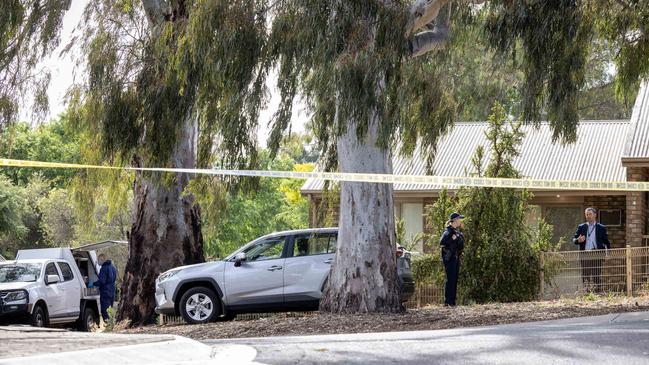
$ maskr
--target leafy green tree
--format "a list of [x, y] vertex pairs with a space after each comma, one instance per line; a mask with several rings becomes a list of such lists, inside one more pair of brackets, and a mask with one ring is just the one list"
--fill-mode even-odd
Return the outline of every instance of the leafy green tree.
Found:
[[430, 231], [431, 232], [426, 243], [432, 251], [439, 251], [439, 242], [442, 234], [446, 228], [450, 214], [458, 210], [457, 205], [457, 199], [451, 196], [445, 188], [440, 193], [438, 199], [431, 205], [425, 206], [425, 216], [426, 224]]
[[438, 285], [442, 285], [444, 281], [444, 269], [441, 257], [441, 251], [439, 247], [439, 241], [442, 233], [446, 228], [446, 223], [451, 213], [458, 210], [457, 203], [457, 199], [448, 194], [448, 190], [444, 189], [440, 192], [438, 199], [432, 205], [428, 205], [424, 208], [425, 214], [426, 226], [430, 233], [426, 235], [424, 245], [432, 252], [420, 256], [414, 257], [412, 262], [413, 274], [416, 282], [433, 283]]
[[304, 133], [292, 133], [284, 137], [278, 151], [278, 155], [282, 155], [290, 156], [296, 164], [308, 164], [316, 163], [319, 157], [319, 152], [315, 147], [315, 142], [313, 137], [309, 131]]
[[13, 202], [13, 214], [8, 215], [15, 225], [3, 234], [0, 234], [0, 245], [3, 251], [12, 253], [10, 255], [15, 255], [16, 251], [23, 248], [40, 248], [51, 247], [46, 238], [41, 225], [42, 213], [38, 206], [38, 201], [47, 194], [50, 188], [50, 184], [39, 175], [34, 175], [26, 186], [16, 186], [3, 184], [4, 196]]
[[[206, 255], [214, 257], [223, 257], [250, 241], [263, 235], [276, 231], [304, 228], [308, 228], [308, 201], [300, 195], [299, 189], [303, 181], [294, 179], [283, 179], [261, 178], [256, 190], [248, 192], [235, 192], [228, 195], [225, 201], [225, 209], [219, 212], [214, 222], [204, 221], [205, 247]], [[263, 167], [275, 170], [291, 171], [310, 170], [313, 165], [306, 165], [294, 164], [288, 155], [270, 162], [266, 153], [262, 153], [261, 159]]]
[[616, 91], [618, 96], [629, 99], [634, 95], [637, 90], [640, 80], [647, 77], [649, 73], [649, 2], [645, 0], [589, 0], [584, 3], [593, 19], [594, 27], [597, 31], [616, 51], [614, 59], [617, 71], [615, 81]]
[[74, 213], [74, 206], [68, 190], [64, 189], [56, 188], [49, 191], [48, 195], [39, 199], [37, 206], [42, 215], [41, 224], [43, 230], [46, 238], [52, 245], [62, 247], [67, 246], [71, 246], [76, 237], [75, 228], [79, 223]]
[[[100, 0], [91, 2], [86, 10], [82, 27], [84, 31], [83, 53], [89, 78], [73, 92], [71, 104], [74, 111], [71, 123], [79, 126], [90, 139], [83, 149], [88, 162], [193, 168], [198, 167], [255, 167], [258, 162], [256, 135], [259, 109], [265, 99], [265, 79], [268, 67], [262, 59], [267, 31], [266, 26], [267, 1], [247, 0], [238, 1], [214, 0], [181, 1], [177, 0]], [[173, 267], [204, 261], [201, 211], [193, 195], [186, 189], [193, 178], [189, 173], [159, 174], [136, 173], [134, 187], [134, 220], [130, 229], [129, 242], [131, 255], [124, 271], [121, 301], [117, 311], [117, 319], [130, 319], [132, 324], [153, 323], [155, 318], [154, 281], [158, 274]], [[85, 201], [92, 206], [92, 199], [86, 196]]]
[[7, 255], [10, 250], [15, 255], [15, 247], [11, 247], [12, 243], [4, 237], [21, 237], [26, 233], [27, 229], [24, 224], [22, 219], [26, 209], [24, 192], [14, 186], [5, 176], [0, 176], [0, 249], [3, 255]]
[[16, 121], [19, 109], [19, 103], [29, 96], [33, 97], [32, 115], [37, 119], [45, 117], [48, 110], [47, 88], [50, 80], [50, 75], [47, 69], [37, 69], [38, 62], [58, 46], [62, 19], [65, 11], [69, 9], [71, 0], [2, 0], [0, 4], [0, 133], [10, 124]]
[[629, 119], [631, 114], [631, 108], [635, 99], [635, 90], [628, 95], [616, 96], [615, 75], [615, 68], [614, 63], [618, 49], [609, 41], [599, 38], [594, 39], [590, 46], [590, 52], [587, 63], [585, 78], [585, 84], [579, 98], [579, 114], [581, 119], [586, 120]]
[[[18, 249], [45, 247], [74, 246], [102, 239], [125, 239], [132, 205], [132, 195], [129, 191], [128, 180], [117, 182], [121, 189], [108, 189], [102, 185], [92, 187], [92, 194], [95, 201], [92, 211], [84, 211], [82, 206], [74, 199], [75, 191], [72, 182], [80, 174], [77, 170], [52, 169], [5, 168], [0, 175], [4, 182], [1, 190], [5, 198], [3, 206], [11, 206], [3, 216], [5, 220], [14, 222], [0, 236], [0, 247], [14, 255]], [[14, 123], [9, 126], [5, 134], [8, 138], [0, 140], [0, 155], [12, 158], [30, 160], [64, 162], [79, 162], [81, 136], [74, 131], [68, 130], [66, 115], [61, 117], [48, 123], [31, 128], [25, 123]], [[118, 205], [124, 209], [115, 209]]]
[[[526, 224], [526, 213], [528, 209], [528, 203], [532, 196], [528, 191], [503, 188], [462, 188], [458, 193], [458, 209], [466, 216], [464, 233], [466, 241], [459, 283], [461, 296], [478, 302], [499, 301], [503, 302], [531, 300], [536, 297], [539, 287], [539, 250], [534, 248], [542, 241], [547, 243], [547, 230], [541, 231], [544, 237], [538, 237], [534, 230]], [[496, 105], [489, 120], [489, 127], [486, 133], [491, 149], [488, 163], [484, 169], [485, 152], [483, 146], [479, 146], [472, 160], [475, 177], [521, 178], [520, 174], [512, 165], [514, 158], [518, 155], [523, 136], [520, 123], [509, 122], [503, 106]]]
[[[477, 23], [455, 32], [454, 38], [462, 38], [462, 44], [473, 43], [474, 47], [464, 47], [448, 54], [449, 62], [453, 68], [453, 82], [457, 99], [462, 101], [459, 105], [459, 121], [480, 121], [487, 120], [492, 106], [495, 102], [501, 103], [511, 115], [521, 115], [523, 90], [526, 86], [523, 71], [517, 67], [517, 58], [500, 54], [489, 47], [485, 40], [488, 36], [480, 27], [480, 17], [485, 15], [478, 14]], [[629, 119], [635, 95], [633, 89], [629, 95], [615, 96], [615, 70], [614, 63], [618, 50], [615, 45], [595, 34], [590, 44], [585, 68], [584, 81], [578, 96], [578, 108], [579, 118], [585, 120]], [[549, 118], [544, 110], [540, 110], [540, 120]], [[515, 48], [518, 55], [523, 52], [519, 43]]]
[[[15, 159], [52, 162], [75, 163], [79, 162], [79, 136], [65, 128], [65, 115], [47, 123], [33, 128], [26, 123], [17, 123], [10, 125], [0, 141], [0, 156]], [[2, 173], [11, 179], [15, 185], [26, 185], [36, 173], [53, 186], [64, 187], [76, 174], [76, 170], [66, 169], [36, 168], [3, 168]]]

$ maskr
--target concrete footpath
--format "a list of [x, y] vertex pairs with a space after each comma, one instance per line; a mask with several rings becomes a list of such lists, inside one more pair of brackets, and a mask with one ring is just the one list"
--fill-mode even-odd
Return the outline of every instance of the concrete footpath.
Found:
[[87, 364], [99, 365], [148, 364], [260, 364], [253, 361], [257, 355], [256, 350], [250, 346], [235, 344], [211, 346], [179, 336], [165, 335], [134, 335], [76, 332], [59, 329], [45, 329], [22, 326], [0, 327], [0, 364], [23, 364], [27, 365], [44, 364], [59, 364], [64, 365]]

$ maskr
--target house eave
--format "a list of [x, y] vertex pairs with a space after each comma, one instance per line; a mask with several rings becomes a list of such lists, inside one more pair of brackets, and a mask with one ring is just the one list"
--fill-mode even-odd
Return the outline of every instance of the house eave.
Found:
[[649, 157], [634, 157], [623, 156], [621, 159], [622, 165], [625, 167], [649, 167]]

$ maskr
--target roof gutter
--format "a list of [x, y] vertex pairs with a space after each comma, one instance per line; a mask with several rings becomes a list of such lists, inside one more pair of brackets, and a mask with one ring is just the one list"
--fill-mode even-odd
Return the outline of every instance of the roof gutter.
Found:
[[623, 156], [621, 159], [622, 165], [625, 167], [633, 166], [634, 167], [649, 167], [649, 157], [634, 157]]

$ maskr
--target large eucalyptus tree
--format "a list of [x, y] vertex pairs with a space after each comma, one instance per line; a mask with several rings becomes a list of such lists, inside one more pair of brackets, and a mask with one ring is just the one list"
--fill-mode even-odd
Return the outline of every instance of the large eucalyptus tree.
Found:
[[[258, 113], [263, 102], [266, 68], [262, 55], [266, 34], [266, 2], [257, 0], [228, 1], [224, 0], [120, 0], [94, 0], [85, 11], [83, 52], [88, 74], [87, 82], [76, 89], [72, 100], [73, 120], [89, 132], [90, 144], [100, 150], [100, 154], [87, 153], [99, 160], [142, 167], [161, 166], [182, 168], [211, 167], [215, 165], [245, 168], [255, 165], [257, 156], [256, 136]], [[118, 319], [130, 319], [134, 324], [154, 321], [155, 279], [158, 274], [173, 267], [204, 261], [200, 208], [187, 188], [193, 176], [184, 172], [166, 175], [137, 173], [134, 186], [134, 215], [129, 237], [129, 259], [124, 272], [121, 301], [117, 313]]]
[[[484, 3], [480, 1], [420, 0], [415, 1], [383, 0], [286, 0], [277, 2], [269, 49], [280, 65], [280, 85], [283, 101], [273, 135], [279, 135], [286, 126], [292, 100], [300, 86], [314, 112], [313, 125], [322, 150], [327, 153], [328, 168], [336, 166], [342, 172], [391, 174], [391, 147], [398, 143], [402, 146], [401, 152], [412, 153], [417, 143], [428, 158], [433, 158], [437, 139], [446, 132], [456, 118], [459, 101], [455, 96], [452, 75], [461, 66], [452, 64], [449, 55], [471, 45], [460, 35], [468, 27], [479, 26], [486, 34], [490, 44], [503, 53], [523, 48], [519, 64], [527, 78], [522, 97], [524, 117], [531, 121], [539, 121], [541, 108], [554, 127], [555, 139], [574, 142], [577, 119], [577, 95], [582, 82], [590, 28], [580, 1], [492, 1]], [[321, 309], [336, 312], [379, 312], [400, 310], [394, 256], [395, 236], [392, 188], [389, 184], [342, 182], [341, 186], [339, 231], [337, 254], [321, 304]]]

